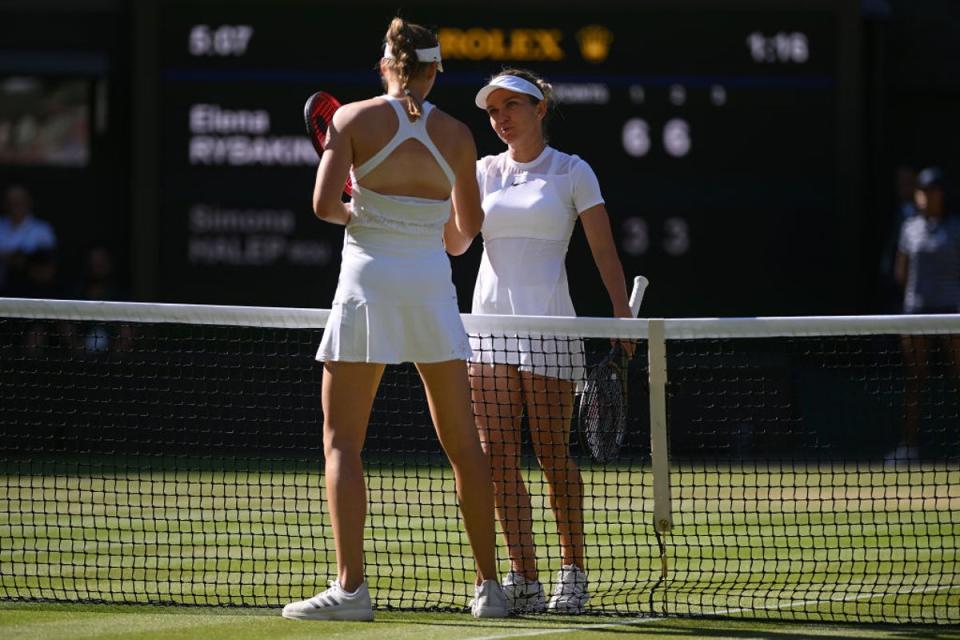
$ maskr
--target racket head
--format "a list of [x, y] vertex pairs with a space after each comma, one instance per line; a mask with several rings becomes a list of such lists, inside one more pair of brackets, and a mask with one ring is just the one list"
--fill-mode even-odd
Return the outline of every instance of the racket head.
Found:
[[[342, 105], [335, 97], [324, 91], [317, 91], [306, 100], [303, 112], [305, 125], [308, 136], [318, 156], [322, 156], [324, 151], [327, 133], [335, 113]], [[344, 188], [344, 193], [349, 197], [352, 193], [352, 186], [349, 178]]]
[[625, 391], [626, 362], [622, 347], [618, 343], [613, 347], [608, 355], [592, 369], [583, 387], [578, 412], [581, 443], [597, 463], [606, 464], [616, 459], [625, 440], [627, 421], [627, 413]]

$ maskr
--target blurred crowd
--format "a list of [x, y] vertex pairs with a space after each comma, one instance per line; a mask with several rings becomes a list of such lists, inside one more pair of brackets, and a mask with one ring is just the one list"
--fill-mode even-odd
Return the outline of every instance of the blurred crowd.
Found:
[[62, 264], [61, 248], [53, 225], [35, 211], [33, 196], [25, 186], [14, 184], [5, 189], [0, 217], [0, 297], [103, 300], [119, 300], [125, 297], [118, 284], [114, 260], [110, 251], [104, 246], [91, 246], [82, 255], [81, 264]]

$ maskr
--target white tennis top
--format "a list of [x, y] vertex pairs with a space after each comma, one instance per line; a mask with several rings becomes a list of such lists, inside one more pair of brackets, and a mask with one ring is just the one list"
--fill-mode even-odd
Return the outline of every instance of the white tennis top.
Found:
[[467, 358], [472, 354], [460, 316], [448, 258], [443, 245], [443, 227], [451, 213], [450, 198], [442, 200], [384, 195], [363, 187], [356, 182], [385, 160], [398, 145], [411, 138], [417, 139], [428, 149], [453, 185], [454, 173], [428, 135], [425, 127], [433, 106], [424, 101], [422, 117], [413, 122], [409, 120], [400, 100], [383, 96], [395, 109], [399, 122], [397, 133], [377, 154], [352, 171], [353, 188], [352, 215], [346, 227], [338, 285], [316, 360], [376, 362], [387, 364], [405, 362], [436, 362]]
[[[472, 313], [484, 314], [554, 316], [576, 316], [570, 296], [564, 258], [579, 213], [604, 202], [595, 173], [586, 161], [547, 146], [535, 160], [523, 163], [510, 160], [508, 152], [482, 158], [477, 164], [477, 175], [485, 217], [482, 229], [484, 249], [473, 295]], [[475, 360], [516, 364], [542, 375], [574, 379], [582, 374], [582, 352], [579, 342], [558, 341], [547, 344], [528, 345], [524, 340], [506, 345], [487, 344], [478, 338], [471, 337]]]
[[474, 292], [472, 313], [519, 315], [576, 316], [569, 294], [565, 265], [566, 252], [578, 215], [587, 209], [604, 202], [596, 176], [589, 164], [577, 156], [564, 153], [547, 146], [536, 160], [522, 163], [511, 160], [507, 152], [482, 158], [477, 164], [477, 174], [485, 217], [482, 229], [484, 250]]

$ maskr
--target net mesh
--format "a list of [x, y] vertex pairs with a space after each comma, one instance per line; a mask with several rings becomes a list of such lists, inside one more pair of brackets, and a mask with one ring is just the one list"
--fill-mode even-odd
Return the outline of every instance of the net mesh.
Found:
[[960, 613], [960, 589], [956, 551], [960, 526], [960, 361], [955, 335], [887, 335], [668, 341], [668, 393], [674, 526], [669, 542], [675, 565], [670, 581], [655, 595], [660, 607], [673, 613], [727, 614], [748, 612], [757, 617], [826, 620], [956, 622]]
[[[319, 592], [337, 574], [323, 487], [322, 415], [319, 395], [322, 367], [313, 360], [322, 329], [231, 325], [151, 321], [149, 308], [138, 322], [7, 317], [0, 320], [0, 434], [0, 599], [250, 606], [275, 606]], [[461, 610], [472, 596], [474, 564], [459, 516], [452, 472], [434, 433], [419, 376], [412, 365], [388, 366], [371, 415], [364, 457], [370, 503], [366, 531], [367, 576], [378, 607]], [[632, 577], [650, 546], [642, 526], [644, 482], [642, 463], [645, 437], [638, 430], [633, 439], [637, 457], [616, 468], [584, 468], [585, 533], [604, 555], [594, 580], [597, 605], [630, 607], [639, 592]], [[529, 427], [522, 416], [522, 472], [533, 503], [532, 527], [545, 576], [559, 568], [556, 522], [545, 503], [546, 485], [529, 440]], [[549, 338], [553, 358], [590, 357], [596, 345], [609, 347], [609, 339]], [[487, 333], [483, 340], [502, 355], [543, 353], [544, 338], [507, 339]], [[501, 373], [491, 367], [483, 383], [501, 387]], [[270, 316], [243, 320], [255, 324], [272, 321]], [[570, 435], [574, 459], [579, 458], [575, 435]], [[491, 414], [500, 412], [484, 401]]]
[[[486, 364], [475, 366], [474, 410], [481, 428], [520, 433], [515, 450], [502, 450], [504, 469], [513, 458], [531, 500], [530, 524], [537, 566], [549, 596], [561, 559], [558, 519], [549, 499], [550, 456], [566, 457], [543, 443], [544, 424], [559, 430], [582, 481], [582, 520], [591, 612], [636, 615], [720, 615], [802, 620], [960, 623], [956, 550], [960, 524], [960, 325], [948, 318], [931, 334], [915, 331], [906, 317], [866, 335], [862, 326], [815, 335], [786, 326], [781, 335], [729, 336], [708, 324], [693, 332], [667, 331], [667, 411], [671, 457], [669, 479], [654, 478], [651, 470], [645, 322], [464, 317]], [[320, 591], [335, 574], [335, 558], [324, 495], [320, 367], [313, 359], [325, 316], [321, 312], [187, 308], [0, 302], [0, 600], [277, 607]], [[367, 576], [377, 608], [463, 610], [472, 595], [473, 561], [459, 516], [452, 474], [434, 433], [418, 374], [411, 365], [388, 366], [372, 413], [364, 457], [370, 503], [366, 529]], [[616, 460], [599, 465], [580, 447], [576, 386], [609, 351], [612, 336], [638, 340], [630, 366], [626, 439]], [[673, 529], [659, 538], [653, 524], [654, 483], [670, 481]], [[564, 368], [565, 383], [536, 375], [549, 366]], [[500, 569], [508, 571], [510, 551], [500, 540]]]

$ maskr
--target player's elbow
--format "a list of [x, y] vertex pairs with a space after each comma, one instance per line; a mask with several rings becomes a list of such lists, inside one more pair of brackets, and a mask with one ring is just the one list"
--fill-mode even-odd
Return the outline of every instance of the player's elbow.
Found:
[[469, 248], [475, 235], [467, 237], [458, 231], [444, 234], [444, 244], [446, 252], [453, 256], [459, 256], [465, 253]]
[[[320, 219], [325, 221], [334, 222], [343, 215], [343, 204], [341, 198], [341, 192], [339, 188], [335, 189], [331, 188], [328, 181], [321, 180], [319, 175], [312, 194], [312, 208], [315, 215]], [[335, 184], [341, 184], [339, 181]]]
[[475, 239], [480, 232], [482, 225], [478, 223], [474, 224], [471, 223], [461, 227], [460, 232], [467, 246]]
[[321, 220], [325, 220], [328, 216], [327, 212], [320, 201], [316, 199], [314, 199], [312, 208], [315, 216]]
[[480, 233], [484, 218], [484, 214], [482, 210], [478, 210], [470, 215], [459, 216], [457, 222], [458, 229], [460, 233], [466, 240], [468, 244]]
[[322, 192], [318, 191], [314, 195], [312, 205], [313, 211], [317, 218], [327, 221], [332, 220], [336, 215], [338, 209], [334, 205], [339, 203], [339, 199], [335, 204], [330, 198], [324, 198]]
[[448, 254], [452, 256], [460, 256], [464, 254], [469, 246], [468, 244], [454, 242], [452, 243], [445, 243], [445, 249]]
[[318, 203], [314, 203], [314, 214], [319, 219], [326, 222], [338, 222], [338, 217], [337, 212], [331, 208], [322, 206]]

